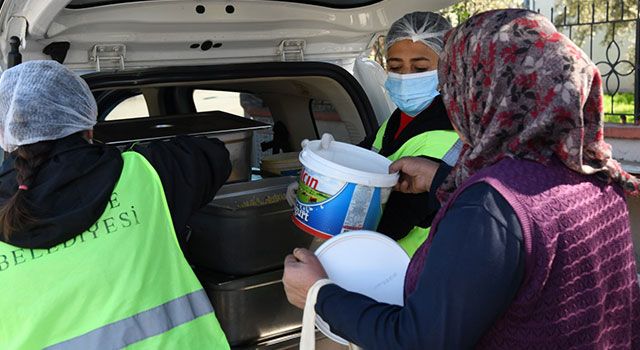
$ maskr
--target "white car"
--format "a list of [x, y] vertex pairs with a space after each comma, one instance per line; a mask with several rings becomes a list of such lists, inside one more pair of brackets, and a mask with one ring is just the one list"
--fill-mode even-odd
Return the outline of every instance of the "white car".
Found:
[[[297, 152], [303, 139], [315, 139], [328, 131], [339, 141], [357, 143], [373, 133], [394, 108], [385, 95], [383, 85], [385, 73], [378, 64], [368, 59], [373, 44], [396, 19], [409, 12], [441, 9], [457, 1], [451, 0], [145, 0], [4, 0], [0, 9], [0, 65], [3, 70], [20, 60], [55, 59], [83, 75], [93, 91], [99, 106], [99, 124], [96, 128], [96, 138], [112, 143], [168, 137], [182, 133], [204, 134], [222, 137], [233, 156], [233, 175], [211, 205], [194, 217], [192, 238], [185, 252], [211, 298], [218, 317], [233, 348], [296, 348], [300, 330], [301, 312], [287, 303], [281, 283], [283, 257], [295, 246], [312, 241], [290, 223], [290, 208], [281, 196], [292, 177], [261, 179], [259, 167], [263, 158], [278, 152]], [[206, 118], [218, 118], [213, 124], [197, 122]]]

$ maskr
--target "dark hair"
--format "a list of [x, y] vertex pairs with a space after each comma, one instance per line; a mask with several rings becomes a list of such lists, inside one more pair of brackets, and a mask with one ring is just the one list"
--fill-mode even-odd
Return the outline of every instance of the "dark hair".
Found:
[[[0, 207], [0, 228], [6, 241], [15, 233], [21, 231], [29, 225], [35, 223], [36, 219], [29, 210], [32, 208], [27, 195], [29, 190], [20, 190], [16, 187], [16, 193]], [[40, 167], [48, 158], [53, 146], [53, 142], [49, 141], [43, 141], [32, 144], [21, 146], [15, 150], [12, 154], [16, 157], [14, 165], [18, 185], [30, 187], [38, 172]]]

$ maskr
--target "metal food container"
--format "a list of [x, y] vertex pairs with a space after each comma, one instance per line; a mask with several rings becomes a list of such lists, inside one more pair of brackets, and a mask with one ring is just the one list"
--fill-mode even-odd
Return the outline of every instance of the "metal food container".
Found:
[[187, 243], [188, 258], [192, 264], [229, 275], [246, 276], [282, 268], [285, 256], [297, 247], [309, 247], [313, 239], [311, 235], [304, 233], [293, 224], [291, 217], [293, 212], [285, 197], [287, 186], [296, 181], [297, 177], [278, 177], [243, 183], [224, 185], [211, 203], [193, 215], [189, 223], [191, 233]]
[[214, 111], [201, 113], [169, 116], [139, 118], [101, 122], [94, 127], [94, 139], [104, 143], [119, 146], [124, 146], [134, 143], [144, 144], [156, 140], [167, 140], [179, 135], [202, 136], [221, 139], [229, 151], [232, 165], [232, 172], [227, 182], [233, 182], [248, 181], [251, 176], [251, 156], [253, 131], [271, 128], [268, 124], [220, 111]]
[[298, 331], [301, 327], [302, 311], [291, 305], [287, 300], [282, 283], [283, 270], [279, 270], [237, 279], [196, 268], [195, 272], [204, 288], [214, 308], [216, 316], [231, 346], [251, 345], [269, 339], [275, 338]]

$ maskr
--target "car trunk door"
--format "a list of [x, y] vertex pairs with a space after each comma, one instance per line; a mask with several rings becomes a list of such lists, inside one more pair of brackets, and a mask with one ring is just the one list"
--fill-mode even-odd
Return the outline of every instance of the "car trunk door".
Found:
[[45, 59], [54, 58], [78, 71], [121, 70], [165, 66], [209, 65], [213, 64], [285, 61], [299, 61], [352, 62], [359, 55], [369, 49], [374, 38], [388, 29], [392, 22], [406, 13], [418, 10], [437, 10], [456, 2], [451, 0], [358, 0], [346, 1], [326, 0], [304, 1], [246, 0], [224, 1], [157, 0], [138, 1], [121, 0], [5, 0], [0, 10], [0, 65], [6, 69], [11, 49], [10, 40], [13, 36], [19, 40], [19, 50], [24, 60]]

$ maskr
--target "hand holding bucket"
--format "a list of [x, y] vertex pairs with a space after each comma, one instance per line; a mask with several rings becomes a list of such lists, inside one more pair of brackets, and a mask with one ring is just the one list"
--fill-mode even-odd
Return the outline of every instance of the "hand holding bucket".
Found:
[[404, 193], [421, 193], [429, 191], [434, 177], [439, 167], [439, 164], [431, 160], [419, 157], [404, 157], [392, 163], [389, 169], [390, 172], [396, 172], [400, 174], [399, 181], [394, 189]]

